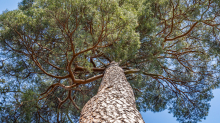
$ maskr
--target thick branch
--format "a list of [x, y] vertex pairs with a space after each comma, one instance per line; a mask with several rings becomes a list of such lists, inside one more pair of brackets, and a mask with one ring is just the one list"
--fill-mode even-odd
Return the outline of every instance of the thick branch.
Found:
[[172, 41], [185, 36], [189, 34], [193, 29], [196, 25], [197, 24], [199, 23], [197, 22], [195, 23], [194, 23], [190, 29], [185, 33], [176, 37], [167, 39], [165, 39], [165, 43], [167, 41]]
[[[60, 83], [55, 83], [55, 84], [53, 84], [51, 86], [47, 88], [47, 90], [44, 93], [42, 93], [40, 95], [44, 95], [45, 94], [47, 95], [42, 98], [39, 99], [40, 100], [44, 98], [51, 92], [53, 91], [53, 89], [57, 86], [61, 87], [67, 90], [71, 90], [73, 87], [77, 86], [77, 84], [74, 84], [70, 86], [66, 86]], [[49, 90], [50, 90], [50, 91]], [[48, 91], [49, 91], [49, 92]], [[47, 93], [47, 94], [46, 94]]]
[[101, 74], [96, 76], [95, 76], [85, 80], [79, 79], [75, 79], [75, 82], [78, 84], [86, 84], [96, 80], [103, 77], [103, 74]]
[[[86, 68], [82, 67], [76, 65], [75, 67], [75, 71], [88, 71]], [[105, 68], [92, 68], [91, 70], [95, 72], [104, 72]]]

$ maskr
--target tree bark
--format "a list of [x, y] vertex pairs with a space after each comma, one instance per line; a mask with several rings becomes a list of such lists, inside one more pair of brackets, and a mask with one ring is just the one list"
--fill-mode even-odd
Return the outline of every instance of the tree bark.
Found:
[[82, 123], [144, 123], [144, 122], [141, 115], [137, 109], [136, 110], [136, 106], [134, 94], [132, 88], [129, 83], [128, 83], [123, 70], [116, 62], [112, 62], [105, 71], [103, 79], [100, 86], [97, 94], [86, 103], [82, 110], [79, 122]]

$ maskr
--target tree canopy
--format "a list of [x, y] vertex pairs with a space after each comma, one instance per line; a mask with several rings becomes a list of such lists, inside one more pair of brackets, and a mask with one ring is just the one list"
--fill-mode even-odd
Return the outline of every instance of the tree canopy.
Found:
[[140, 111], [149, 111], [158, 112], [167, 109], [181, 122], [197, 122], [206, 117], [210, 106], [209, 102], [213, 97], [211, 90], [219, 87], [219, 55], [220, 5], [219, 0], [23, 0], [19, 5], [18, 10], [6, 11], [0, 15], [0, 52], [1, 96], [0, 111], [1, 121], [20, 122], [58, 122], [78, 122], [79, 115], [82, 108], [89, 99], [96, 94], [104, 71], [110, 62], [115, 61], [125, 70], [126, 77], [134, 90], [137, 107]]

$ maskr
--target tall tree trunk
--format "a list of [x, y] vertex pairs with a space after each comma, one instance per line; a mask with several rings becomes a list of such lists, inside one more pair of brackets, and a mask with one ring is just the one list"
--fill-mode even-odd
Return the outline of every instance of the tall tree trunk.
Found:
[[105, 71], [105, 73], [97, 94], [86, 103], [82, 110], [79, 122], [82, 123], [144, 123], [144, 122], [141, 115], [137, 109], [136, 108], [135, 98], [133, 92], [133, 91], [125, 76], [123, 69], [119, 67], [119, 66], [116, 62], [112, 62]]

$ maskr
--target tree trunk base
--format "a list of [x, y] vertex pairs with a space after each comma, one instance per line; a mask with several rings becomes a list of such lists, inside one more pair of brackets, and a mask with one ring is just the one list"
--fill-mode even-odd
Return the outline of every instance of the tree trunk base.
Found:
[[106, 70], [102, 81], [97, 94], [86, 103], [82, 110], [79, 122], [82, 123], [144, 123], [144, 122], [140, 113], [136, 108], [135, 99], [133, 92], [133, 91], [125, 76], [123, 69], [119, 67], [117, 63], [116, 62], [112, 62]]

